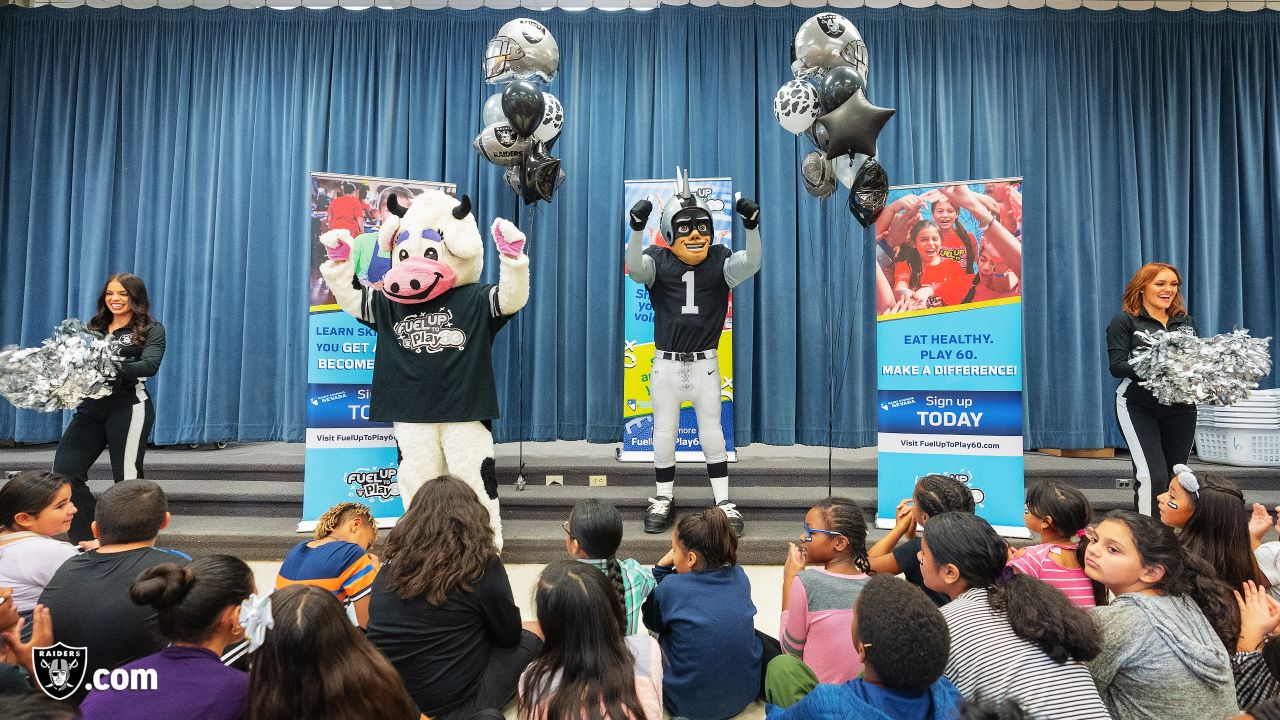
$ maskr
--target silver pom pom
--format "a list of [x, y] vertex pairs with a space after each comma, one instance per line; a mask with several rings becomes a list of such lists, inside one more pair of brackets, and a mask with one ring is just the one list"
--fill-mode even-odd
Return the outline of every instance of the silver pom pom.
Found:
[[1208, 338], [1199, 338], [1188, 330], [1137, 332], [1137, 336], [1148, 343], [1147, 347], [1133, 355], [1130, 361], [1136, 373], [1144, 379], [1140, 381], [1163, 404], [1192, 403], [1215, 405], [1230, 405], [1248, 398], [1250, 391], [1257, 387], [1258, 380], [1270, 372], [1271, 360], [1268, 349], [1269, 338], [1251, 338], [1246, 330], [1238, 330]]
[[0, 351], [0, 395], [17, 407], [49, 412], [75, 408], [85, 399], [105, 397], [111, 393], [118, 370], [120, 360], [104, 336], [89, 330], [75, 318], [63, 321], [39, 347], [20, 349], [13, 347]]

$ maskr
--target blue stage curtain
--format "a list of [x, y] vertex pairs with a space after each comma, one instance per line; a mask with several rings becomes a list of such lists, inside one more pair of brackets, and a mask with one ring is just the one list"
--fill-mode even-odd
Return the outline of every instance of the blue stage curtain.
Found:
[[[796, 174], [807, 145], [774, 124], [771, 95], [790, 76], [788, 46], [794, 31], [816, 9], [763, 7], [538, 13], [560, 42], [563, 66], [552, 88], [567, 108], [565, 132], [556, 148], [569, 178], [549, 207], [520, 208], [495, 167], [479, 160], [470, 146], [489, 87], [480, 80], [484, 45], [501, 23], [529, 11], [28, 10], [0, 8], [0, 344], [34, 345], [66, 315], [87, 316], [108, 273], [129, 269], [148, 281], [156, 314], [169, 328], [169, 354], [155, 383], [157, 443], [302, 438], [305, 419], [308, 171], [454, 181], [473, 197], [481, 224], [504, 214], [531, 231], [533, 299], [500, 337], [495, 363], [504, 411], [497, 438], [617, 440], [620, 436], [623, 179], [669, 177], [678, 163], [699, 176], [726, 176], [763, 206], [764, 269], [735, 293], [737, 442], [868, 445], [874, 443], [874, 332], [869, 238], [844, 208], [845, 191], [822, 203], [802, 192]], [[1169, 260], [1184, 270], [1189, 306], [1205, 333], [1248, 327], [1257, 335], [1278, 334], [1280, 270], [1273, 230], [1280, 214], [1280, 17], [1273, 13], [1031, 11], [897, 7], [840, 11], [859, 26], [871, 51], [870, 98], [899, 111], [880, 140], [880, 158], [896, 184], [1024, 175], [1026, 431], [1029, 447], [1119, 445], [1102, 334], [1129, 276], [1143, 261]], [[0, 411], [0, 437], [43, 442], [58, 437], [62, 418], [5, 408]]]

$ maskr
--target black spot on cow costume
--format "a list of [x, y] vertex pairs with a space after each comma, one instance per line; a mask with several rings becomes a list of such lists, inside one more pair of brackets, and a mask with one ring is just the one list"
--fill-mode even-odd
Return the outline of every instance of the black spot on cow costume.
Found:
[[353, 263], [349, 262], [352, 237], [347, 230], [331, 230], [320, 237], [330, 257], [319, 269], [341, 308], [376, 331], [375, 365], [370, 411], [371, 420], [392, 422], [401, 455], [397, 478], [406, 509], [419, 488], [440, 475], [449, 474], [468, 482], [488, 509], [499, 549], [502, 537], [490, 422], [498, 416], [497, 393], [492, 371], [492, 340], [509, 318], [526, 305], [529, 293], [528, 257], [523, 252], [526, 236], [509, 221], [499, 218], [492, 225], [492, 236], [499, 252], [499, 279], [497, 285], [478, 284], [484, 261], [484, 245], [467, 196], [458, 199], [431, 189], [418, 196], [406, 210], [392, 196], [389, 215], [379, 230], [379, 245], [392, 256], [392, 265], [379, 286], [365, 287], [355, 280]]

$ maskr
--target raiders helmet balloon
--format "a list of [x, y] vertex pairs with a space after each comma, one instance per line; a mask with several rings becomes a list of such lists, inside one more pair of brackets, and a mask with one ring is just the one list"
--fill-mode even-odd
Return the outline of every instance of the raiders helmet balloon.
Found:
[[484, 64], [486, 83], [493, 84], [514, 79], [529, 79], [549, 83], [556, 74], [559, 64], [559, 51], [557, 42], [544, 25], [532, 19], [520, 18], [505, 23], [487, 45]]
[[815, 74], [824, 75], [832, 68], [846, 66], [855, 70], [864, 81], [868, 80], [869, 69], [867, 48], [855, 26], [847, 19], [837, 13], [825, 12], [814, 16], [804, 22], [794, 37], [793, 44], [794, 55], [800, 69], [796, 71], [797, 78]]

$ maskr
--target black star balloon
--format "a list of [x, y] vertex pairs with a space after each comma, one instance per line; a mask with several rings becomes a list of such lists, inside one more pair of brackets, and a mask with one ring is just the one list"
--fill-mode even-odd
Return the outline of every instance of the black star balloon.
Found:
[[526, 155], [523, 167], [523, 176], [522, 181], [523, 199], [526, 204], [533, 204], [539, 199], [550, 202], [554, 193], [560, 182], [560, 169], [561, 161], [546, 154], [545, 147], [540, 144]]
[[842, 155], [861, 154], [871, 156], [876, 155], [876, 142], [880, 131], [897, 110], [875, 106], [868, 101], [863, 90], [858, 90], [835, 110], [817, 118], [815, 122], [825, 128], [828, 139], [826, 150], [826, 159], [833, 160]]
[[854, 180], [849, 198], [849, 209], [862, 226], [866, 227], [873, 223], [883, 210], [888, 194], [888, 177], [882, 166], [873, 158], [868, 158], [861, 166]]

